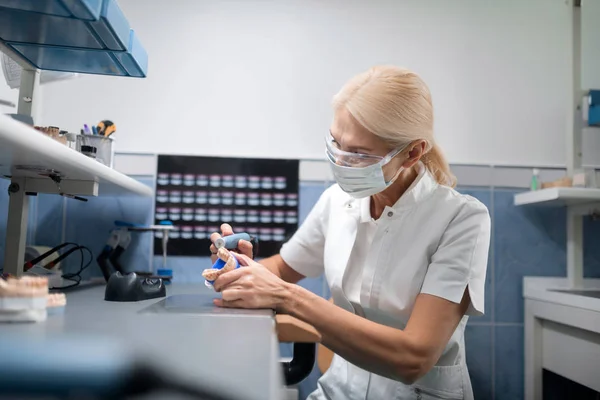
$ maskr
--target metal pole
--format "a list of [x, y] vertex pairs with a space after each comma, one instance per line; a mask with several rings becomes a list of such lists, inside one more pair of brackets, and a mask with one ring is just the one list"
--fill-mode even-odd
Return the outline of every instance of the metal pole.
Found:
[[[571, 51], [572, 59], [570, 79], [569, 109], [567, 115], [566, 147], [567, 151], [567, 171], [569, 176], [573, 176], [574, 172], [582, 167], [582, 138], [583, 118], [581, 109], [584, 93], [581, 82], [581, 8], [577, 0], [571, 0], [570, 5], [572, 16], [572, 30]], [[568, 208], [567, 213], [567, 275], [571, 288], [577, 288], [582, 286], [583, 278], [583, 217]]]
[[39, 94], [38, 96], [40, 73], [36, 70], [29, 70], [23, 69], [22, 71], [20, 88], [19, 89], [18, 114], [34, 117], [34, 113], [36, 105], [36, 101], [39, 101]]
[[29, 198], [25, 193], [25, 178], [13, 178], [9, 188], [9, 204], [6, 237], [6, 243], [4, 261], [4, 273], [21, 276], [23, 272], [23, 268], [26, 242], [27, 224], [29, 205]]

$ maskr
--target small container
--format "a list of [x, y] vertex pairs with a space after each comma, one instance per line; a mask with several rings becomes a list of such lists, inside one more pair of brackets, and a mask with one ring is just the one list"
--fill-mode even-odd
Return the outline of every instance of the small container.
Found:
[[210, 176], [209, 185], [211, 187], [220, 187], [221, 185], [221, 176], [219, 175], [212, 175]]
[[156, 216], [155, 214], [156, 219], [161, 220], [166, 220], [168, 216], [167, 212], [168, 212], [167, 208], [161, 207], [157, 207], [156, 210]]
[[182, 226], [181, 229], [181, 238], [184, 239], [192, 239], [193, 237], [193, 227], [191, 226]]
[[246, 210], [242, 209], [238, 209], [234, 210], [234, 222], [237, 223], [244, 223], [247, 221]]
[[157, 176], [157, 181], [158, 185], [163, 186], [165, 186], [169, 184], [169, 174], [167, 173], [159, 173]]
[[260, 217], [259, 221], [262, 223], [272, 223], [272, 211], [266, 210], [264, 210], [260, 212]]
[[235, 194], [235, 205], [246, 205], [246, 193], [242, 192], [239, 192]]
[[195, 210], [194, 219], [199, 222], [203, 222], [207, 220], [207, 210], [203, 208], [198, 208]]
[[180, 203], [182, 199], [180, 191], [171, 191], [169, 194], [169, 202], [172, 203]]
[[260, 202], [261, 206], [267, 206], [265, 207], [271, 206], [273, 202], [273, 198], [271, 193], [262, 193]]
[[287, 206], [292, 207], [294, 207], [298, 205], [298, 194], [294, 193], [288, 193], [286, 196], [286, 202]]
[[192, 208], [185, 208], [182, 210], [181, 219], [184, 221], [190, 221], [194, 220], [194, 209]]
[[221, 203], [221, 197], [220, 192], [209, 192], [208, 201], [209, 204], [213, 205], [217, 205]]
[[535, 168], [532, 171], [532, 176], [530, 184], [530, 190], [533, 191], [540, 189], [540, 182], [539, 173], [539, 169]]
[[207, 237], [207, 228], [203, 226], [196, 226], [194, 229], [194, 238], [197, 239], [206, 239]]
[[237, 176], [236, 175], [234, 184], [236, 188], [246, 188], [248, 184], [247, 181], [247, 177], [245, 176]]
[[261, 177], [257, 176], [250, 176], [248, 179], [248, 188], [253, 189], [259, 189], [261, 186]]
[[273, 232], [271, 228], [261, 228], [260, 230], [259, 237], [260, 241], [272, 241], [273, 239]]
[[83, 153], [85, 153], [84, 146], [96, 147], [96, 160], [101, 163], [111, 168], [113, 167], [114, 149], [114, 139], [111, 137], [107, 137], [96, 135], [77, 135], [77, 148]]
[[[229, 223], [233, 221], [233, 211], [230, 209], [221, 209], [221, 221], [225, 223]], [[240, 230], [239, 227], [237, 228], [238, 232]]]
[[221, 186], [226, 188], [230, 188], [234, 187], [234, 177], [231, 175], [223, 175], [221, 179]]
[[208, 196], [206, 191], [196, 191], [195, 196], [195, 200], [197, 204], [206, 204], [208, 201]]
[[182, 202], [186, 204], [191, 204], [195, 202], [195, 193], [192, 191], [184, 191], [182, 194]]
[[180, 231], [178, 227], [173, 228], [175, 229], [169, 231], [169, 238], [172, 239], [179, 239], [181, 235], [180, 236]]
[[189, 186], [194, 186], [196, 181], [196, 176], [193, 174], [185, 174], [183, 177], [183, 185], [186, 186], [191, 187]]
[[77, 150], [77, 136], [79, 136], [75, 133], [66, 132], [64, 135], [67, 141], [67, 143], [66, 143], [69, 148], [73, 150]]
[[281, 210], [277, 210], [273, 212], [273, 222], [276, 223], [281, 224], [285, 223], [286, 217], [285, 211]]
[[200, 175], [196, 175], [196, 185], [199, 186], [203, 187], [208, 186], [209, 182], [208, 177], [207, 175], [202, 174]]
[[257, 210], [248, 210], [247, 213], [247, 221], [250, 223], [256, 223], [260, 222], [259, 213]]
[[174, 207], [169, 209], [169, 219], [173, 221], [177, 221], [181, 219], [181, 209], [177, 207]]
[[260, 204], [260, 197], [259, 193], [252, 192], [247, 194], [247, 204], [251, 206], [259, 206]]
[[234, 193], [232, 192], [221, 192], [221, 203], [224, 205], [233, 205], [234, 203]]
[[86, 145], [82, 145], [84, 146], [81, 146], [81, 153], [92, 159], [96, 159], [97, 152], [97, 148], [93, 146]]
[[208, 221], [211, 222], [219, 222], [220, 218], [220, 213], [219, 209], [209, 209], [208, 212]]
[[158, 268], [156, 272], [156, 273], [159, 277], [170, 278], [170, 279], [163, 279], [163, 283], [166, 285], [171, 284], [171, 280], [172, 279], [173, 275], [173, 270], [168, 268]]
[[286, 189], [287, 185], [287, 181], [286, 177], [275, 177], [274, 181], [274, 185], [275, 189], [281, 190]]
[[286, 195], [282, 193], [277, 193], [273, 194], [273, 205], [278, 207], [285, 206], [286, 202]]
[[157, 190], [156, 198], [157, 202], [164, 203], [168, 202], [169, 198], [169, 194], [168, 191], [164, 190]]
[[261, 179], [261, 188], [267, 190], [273, 189], [273, 178], [269, 176], [263, 176]]
[[281, 228], [274, 228], [273, 231], [273, 240], [279, 242], [283, 242], [285, 239], [285, 229]]
[[286, 214], [286, 223], [289, 224], [296, 224], [298, 223], [297, 212], [295, 211], [288, 211]]
[[174, 173], [170, 175], [170, 184], [176, 186], [178, 186], [182, 184], [182, 174], [178, 173]]

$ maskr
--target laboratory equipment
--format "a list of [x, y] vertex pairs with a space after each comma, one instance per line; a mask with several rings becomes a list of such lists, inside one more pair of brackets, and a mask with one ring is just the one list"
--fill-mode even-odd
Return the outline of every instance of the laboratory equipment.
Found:
[[166, 289], [161, 278], [152, 278], [140, 277], [135, 273], [131, 273], [124, 275], [119, 272], [114, 272], [109, 279], [105, 291], [105, 301], [126, 302], [139, 301], [162, 297], [166, 297]]
[[[105, 246], [100, 254], [96, 259], [105, 279], [108, 282], [111, 276], [111, 269], [109, 263], [111, 264], [114, 270], [123, 274], [125, 273], [124, 269], [120, 263], [119, 259], [128, 247], [131, 241], [131, 231], [142, 232], [162, 232], [163, 259], [162, 268], [166, 270], [167, 262], [167, 245], [170, 231], [174, 230], [174, 227], [170, 221], [164, 221], [159, 225], [152, 225], [148, 226], [128, 223], [121, 221], [115, 221], [116, 228], [111, 230], [109, 238]], [[159, 277], [150, 275], [151, 278], [160, 278], [164, 280], [168, 280], [172, 278], [165, 275]], [[139, 274], [148, 275], [148, 273], [135, 271]]]
[[244, 240], [250, 242], [253, 246], [253, 247], [257, 245], [258, 239], [252, 236], [247, 233], [240, 233], [222, 237], [215, 240], [214, 244], [217, 249], [221, 248], [225, 248], [231, 250], [236, 249], [240, 240]]

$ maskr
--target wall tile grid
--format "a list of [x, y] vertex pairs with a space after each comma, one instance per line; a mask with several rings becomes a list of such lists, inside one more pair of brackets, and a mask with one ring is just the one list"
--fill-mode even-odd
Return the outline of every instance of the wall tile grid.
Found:
[[[457, 166], [456, 171], [459, 181], [470, 185], [459, 187], [459, 191], [477, 198], [489, 208], [492, 219], [492, 236], [486, 281], [486, 316], [471, 318], [465, 334], [468, 364], [476, 399], [519, 399], [523, 397], [523, 315], [522, 276], [566, 276], [566, 211], [560, 208], [518, 207], [513, 206], [513, 196], [527, 186], [531, 171], [500, 168]], [[41, 195], [31, 201], [29, 242], [51, 246], [63, 240], [76, 242], [87, 246], [97, 255], [104, 245], [114, 221], [119, 219], [140, 223], [152, 223], [153, 200], [135, 197], [102, 197], [83, 203], [50, 195]], [[134, 234], [132, 243], [122, 262], [130, 270], [147, 270], [162, 265], [162, 258], [152, 256], [152, 240], [150, 234]], [[585, 237], [585, 277], [600, 277], [600, 246], [595, 245], [600, 236], [600, 223], [587, 218], [584, 223]], [[175, 282], [202, 282], [201, 271], [209, 263], [208, 259], [189, 257], [169, 257], [168, 264], [174, 271]], [[304, 180], [300, 187], [300, 221], [304, 219], [327, 185], [322, 182]], [[8, 201], [6, 181], [0, 181], [0, 240], [4, 241]], [[329, 297], [328, 287], [323, 277], [304, 280], [301, 285], [325, 298]], [[316, 382], [320, 374], [315, 366], [311, 376], [299, 385], [302, 400], [316, 387]], [[100, 276], [95, 260], [83, 277]], [[281, 348], [282, 356], [291, 356], [291, 345], [282, 344]], [[76, 270], [80, 262], [74, 258], [67, 266], [68, 270]], [[153, 178], [139, 178], [143, 182], [153, 188]], [[3, 260], [4, 246], [0, 244], [0, 260]], [[557, 175], [552, 170], [544, 174]]]

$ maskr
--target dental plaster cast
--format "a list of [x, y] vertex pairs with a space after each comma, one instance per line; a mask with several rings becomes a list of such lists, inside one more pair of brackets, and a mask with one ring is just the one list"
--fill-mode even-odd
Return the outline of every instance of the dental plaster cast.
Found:
[[222, 274], [232, 270], [236, 268], [237, 262], [235, 258], [228, 250], [224, 248], [220, 248], [217, 252], [217, 257], [221, 260], [225, 262], [224, 268], [219, 269], [215, 268], [205, 269], [202, 273], [203, 277], [209, 282], [213, 282]]

